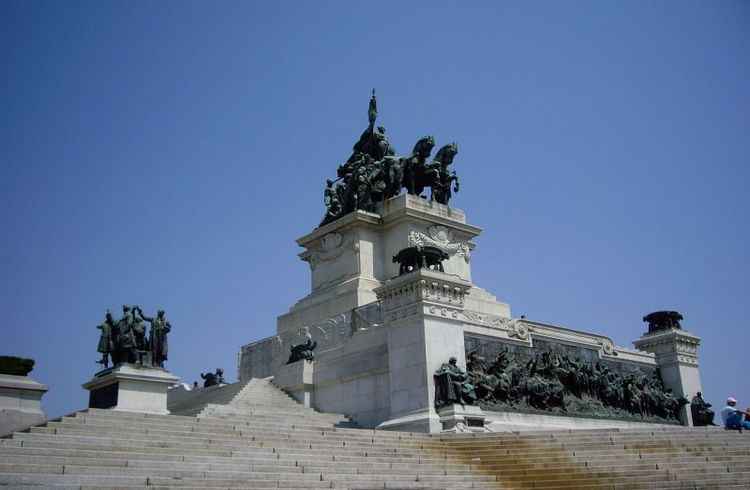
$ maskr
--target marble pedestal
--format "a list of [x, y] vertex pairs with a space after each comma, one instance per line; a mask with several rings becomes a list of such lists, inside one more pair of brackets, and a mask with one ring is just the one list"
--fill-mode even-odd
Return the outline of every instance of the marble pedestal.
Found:
[[464, 331], [460, 313], [463, 309], [465, 296], [471, 288], [471, 283], [457, 276], [430, 270], [422, 269], [394, 278], [375, 291], [383, 305], [388, 338], [390, 418], [379, 425], [379, 429], [435, 433], [443, 431], [443, 425], [435, 407], [434, 372], [451, 357], [455, 357], [459, 366], [465, 370]]
[[[675, 397], [683, 397], [690, 401], [698, 392], [702, 391], [698, 360], [698, 349], [701, 339], [697, 336], [680, 329], [670, 329], [645, 334], [639, 339], [634, 342], [635, 347], [640, 350], [653, 353], [665, 387], [672, 390]], [[682, 407], [680, 416], [683, 425], [693, 426], [692, 416], [689, 404]]]
[[179, 382], [179, 379], [164, 369], [138, 366], [130, 364], [124, 364], [99, 372], [89, 381], [81, 386], [90, 392], [88, 408], [95, 408], [110, 409], [134, 412], [160, 414], [169, 414], [167, 407], [167, 392], [169, 387]]
[[0, 374], [0, 437], [46, 422], [46, 416], [41, 407], [41, 398], [48, 390], [47, 386], [36, 381], [27, 376]]
[[313, 406], [313, 395], [314, 389], [313, 382], [314, 368], [315, 364], [314, 361], [301, 360], [294, 363], [283, 365], [276, 373], [273, 380], [273, 384], [282, 389], [306, 407], [309, 408]]
[[478, 406], [452, 404], [438, 410], [438, 414], [442, 427], [443, 432], [486, 432], [489, 430], [485, 428], [485, 416], [483, 410]]

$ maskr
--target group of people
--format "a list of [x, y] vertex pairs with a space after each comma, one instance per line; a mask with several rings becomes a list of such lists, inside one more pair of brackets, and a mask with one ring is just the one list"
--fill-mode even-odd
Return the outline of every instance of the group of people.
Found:
[[720, 415], [725, 428], [727, 429], [743, 431], [743, 429], [750, 430], [750, 408], [748, 408], [744, 411], [737, 409], [737, 400], [733, 397], [729, 396], [726, 402], [726, 406], [720, 411]]
[[[98, 363], [108, 368], [111, 359], [113, 365], [128, 363], [143, 364], [161, 368], [168, 357], [168, 348], [167, 335], [171, 330], [171, 323], [166, 319], [164, 310], [158, 310], [157, 315], [153, 317], [146, 316], [139, 306], [123, 305], [123, 317], [115, 322], [110, 311], [106, 312], [104, 322], [96, 327], [101, 331], [97, 351], [103, 355]], [[149, 322], [151, 328], [147, 337], [145, 322]]]
[[538, 410], [548, 410], [566, 412], [574, 399], [579, 399], [573, 404], [579, 410], [588, 404], [593, 412], [612, 411], [610, 415], [629, 414], [641, 417], [654, 417], [671, 421], [678, 420], [680, 408], [688, 401], [676, 397], [665, 387], [657, 374], [650, 376], [640, 372], [621, 374], [602, 363], [591, 363], [554, 351], [544, 351], [533, 354], [526, 359], [503, 348], [491, 364], [474, 351], [467, 354], [467, 373], [462, 372], [453, 358], [435, 373], [437, 404], [485, 402], [490, 405], [501, 404], [517, 408], [529, 407]]
[[426, 162], [436, 142], [432, 136], [423, 137], [416, 144], [411, 154], [407, 156], [397, 156], [388, 138], [384, 127], [375, 125], [377, 114], [376, 98], [373, 91], [368, 112], [369, 124], [353, 148], [353, 153], [345, 163], [339, 166], [336, 181], [328, 180], [324, 194], [326, 213], [322, 221], [321, 226], [355, 210], [374, 211], [377, 203], [399, 194], [404, 186], [409, 194], [420, 195], [425, 188], [431, 188], [431, 199], [443, 204], [448, 204], [453, 192], [457, 192], [459, 187], [458, 178], [454, 172], [449, 171], [449, 167], [458, 151], [458, 144], [452, 143], [441, 148], [432, 162]]

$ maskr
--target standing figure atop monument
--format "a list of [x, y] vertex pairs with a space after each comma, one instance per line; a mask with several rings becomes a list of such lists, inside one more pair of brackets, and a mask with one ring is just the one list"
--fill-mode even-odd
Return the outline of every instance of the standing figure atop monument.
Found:
[[96, 362], [106, 368], [109, 366], [109, 357], [111, 356], [114, 365], [115, 340], [113, 336], [114, 334], [115, 325], [110, 311], [107, 309], [104, 322], [97, 326], [97, 329], [101, 330], [97, 351], [102, 354], [101, 360]]
[[377, 102], [374, 89], [373, 89], [368, 109], [368, 116], [369, 124], [353, 147], [353, 152], [347, 162], [350, 163], [358, 159], [358, 154], [366, 154], [376, 161], [382, 160], [387, 155], [396, 155], [386, 135], [386, 128], [382, 126], [374, 127], [377, 116]]
[[134, 318], [130, 305], [123, 305], [123, 317], [116, 323], [116, 339], [115, 348], [116, 354], [113, 360], [113, 364], [128, 363], [134, 363], [137, 358], [137, 345], [134, 330]]
[[146, 328], [144, 324], [144, 318], [142, 315], [142, 311], [139, 306], [135, 305], [132, 310], [132, 317], [133, 319], [132, 328], [136, 344], [136, 350], [142, 352], [147, 350], [146, 339]]
[[145, 316], [139, 306], [137, 310], [139, 314], [145, 321], [149, 322], [151, 326], [149, 334], [148, 346], [151, 353], [152, 366], [157, 367], [163, 367], [164, 361], [168, 359], [168, 342], [167, 335], [171, 330], [171, 325], [165, 316], [165, 311], [161, 309], [157, 311], [156, 318]]

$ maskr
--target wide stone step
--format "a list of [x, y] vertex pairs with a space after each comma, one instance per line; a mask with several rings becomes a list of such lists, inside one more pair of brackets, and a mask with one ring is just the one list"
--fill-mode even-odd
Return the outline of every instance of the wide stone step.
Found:
[[158, 454], [158, 460], [169, 463], [184, 462], [194, 464], [243, 464], [255, 466], [315, 466], [326, 467], [333, 465], [340, 467], [344, 464], [349, 467], [378, 468], [382, 469], [395, 468], [438, 468], [448, 470], [468, 470], [469, 466], [442, 461], [427, 463], [412, 459], [407, 462], [403, 459], [391, 457], [390, 458], [351, 456], [339, 457], [323, 454], [307, 453], [288, 456], [275, 453], [252, 453], [225, 455], [203, 454], [185, 454], [179, 451], [172, 452], [168, 449], [150, 448], [135, 448], [130, 451], [109, 451], [105, 453], [99, 450], [70, 448], [66, 446], [58, 448], [42, 447], [19, 447], [12, 451], [6, 448], [0, 448], [1, 455], [43, 456], [81, 458], [96, 458], [104, 454], [108, 458], [114, 458], [121, 462], [130, 462], [138, 466], [155, 460]]
[[304, 450], [324, 451], [330, 454], [360, 454], [367, 453], [375, 455], [386, 455], [393, 454], [402, 457], [419, 454], [411, 448], [361, 447], [355, 444], [348, 446], [320, 442], [314, 443], [288, 441], [269, 443], [262, 441], [239, 440], [235, 441], [206, 439], [202, 438], [191, 438], [180, 436], [160, 436], [152, 438], [147, 434], [106, 431], [89, 433], [72, 429], [49, 429], [58, 432], [54, 433], [46, 433], [47, 427], [34, 427], [30, 433], [24, 433], [16, 435], [21, 439], [25, 440], [35, 436], [47, 436], [66, 442], [81, 444], [90, 444], [98, 446], [125, 447], [171, 447], [189, 449], [228, 449], [234, 451], [243, 451], [250, 448], [259, 449], [270, 448], [281, 454], [285, 451]]
[[219, 447], [236, 449], [240, 450], [248, 447], [263, 448], [270, 447], [278, 450], [295, 449], [325, 450], [335, 452], [351, 451], [386, 452], [397, 452], [407, 454], [417, 454], [417, 449], [409, 447], [395, 448], [388, 445], [356, 441], [346, 441], [322, 438], [315, 440], [293, 439], [258, 439], [251, 437], [220, 435], [208, 437], [196, 433], [188, 432], [182, 433], [156, 430], [146, 432], [121, 430], [116, 428], [104, 429], [90, 428], [84, 426], [80, 427], [66, 426], [36, 427], [30, 429], [30, 434], [42, 434], [60, 436], [83, 438], [93, 438], [99, 440], [110, 440], [119, 443], [127, 441], [129, 446], [141, 441], [145, 444], [163, 443], [188, 447]]
[[308, 475], [310, 478], [261, 478], [263, 477], [248, 479], [245, 474], [234, 477], [227, 475], [221, 478], [176, 478], [161, 476], [123, 476], [108, 474], [59, 474], [37, 473], [28, 468], [29, 472], [7, 473], [0, 473], [0, 485], [43, 485], [47, 486], [62, 485], [110, 486], [114, 483], [118, 486], [149, 486], [182, 487], [189, 486], [205, 488], [239, 487], [246, 488], [347, 488], [352, 484], [367, 485], [371, 488], [424, 488], [428, 485], [440, 484], [445, 488], [480, 488], [475, 483], [495, 483], [492, 477], [475, 477], [471, 478], [461, 477], [429, 476], [417, 479], [409, 477], [390, 476], [386, 478], [378, 477], [357, 476], [352, 479], [345, 475], [335, 479], [325, 479], [325, 475]]
[[[367, 433], [342, 433], [333, 428], [325, 430], [306, 430], [302, 429], [276, 430], [265, 426], [258, 428], [246, 425], [214, 426], [203, 424], [168, 424], [158, 421], [140, 422], [130, 425], [135, 430], [141, 431], [146, 430], [158, 430], [184, 432], [192, 432], [198, 434], [216, 435], [225, 434], [240, 434], [244, 436], [286, 438], [300, 438], [313, 440], [319, 438], [340, 438], [345, 440], [387, 443], [394, 440], [390, 438], [386, 438]], [[112, 421], [93, 418], [74, 417], [63, 419], [59, 422], [52, 422], [47, 425], [54, 428], [59, 425], [66, 426], [79, 426], [109, 428], [113, 426]]]
[[288, 447], [293, 444], [297, 447], [308, 445], [331, 447], [380, 448], [393, 447], [388, 443], [365, 438], [358, 439], [328, 436], [312, 433], [292, 437], [291, 435], [281, 436], [274, 434], [259, 435], [253, 431], [220, 432], [204, 431], [179, 431], [171, 429], [135, 427], [128, 430], [102, 425], [52, 422], [43, 427], [35, 427], [30, 429], [30, 433], [46, 433], [66, 435], [86, 435], [101, 436], [105, 435], [114, 437], [120, 435], [127, 438], [144, 437], [152, 438], [157, 437], [161, 440], [182, 440], [186, 441], [219, 443], [224, 441], [230, 444], [243, 443], [277, 447]]
[[[103, 451], [115, 450], [120, 451], [149, 449], [153, 451], [161, 449], [174, 453], [213, 455], [224, 456], [266, 454], [271, 453], [278, 457], [303, 458], [320, 451], [312, 451], [307, 448], [267, 448], [242, 445], [233, 446], [162, 441], [154, 441], [146, 439], [117, 439], [102, 437], [58, 435], [27, 433], [19, 433], [14, 436], [24, 441], [24, 446], [39, 447], [68, 447], [76, 449], [89, 449]], [[376, 457], [387, 461], [407, 459], [417, 461], [440, 461], [445, 458], [423, 458], [416, 453], [395, 449], [384, 451], [371, 450], [365, 451], [349, 449], [322, 451], [325, 455], [341, 461], [352, 458], [371, 457]]]
[[708, 437], [702, 436], [690, 437], [685, 436], [672, 438], [666, 437], [651, 437], [637, 438], [635, 437], [606, 439], [602, 438], [598, 439], [589, 439], [569, 440], [549, 439], [539, 440], [520, 438], [485, 438], [475, 441], [464, 441], [458, 442], [442, 441], [443, 443], [448, 444], [455, 448], [471, 447], [482, 446], [487, 447], [496, 445], [517, 444], [526, 444], [541, 447], [574, 445], [579, 446], [588, 444], [595, 445], [607, 445], [605, 444], [624, 445], [650, 443], [655, 443], [688, 444], [696, 442], [704, 442], [728, 444], [733, 443], [747, 443], [747, 438], [736, 438]]
[[[142, 414], [110, 410], [91, 409], [76, 413], [76, 417], [109, 417], [113, 419], [117, 419], [129, 424], [139, 420], [159, 420], [169, 423], [196, 423], [228, 426], [246, 424], [254, 420], [251, 418], [240, 420], [229, 417], [223, 418], [213, 418], [209, 417], [201, 418], [171, 415]], [[378, 434], [382, 437], [390, 437], [396, 439], [407, 438], [428, 440], [433, 438], [427, 434], [406, 432], [388, 431], [379, 431], [368, 429], [315, 426], [312, 430], [329, 430], [333, 429], [344, 432], [351, 431], [358, 433], [369, 433]], [[295, 424], [295, 428], [303, 428], [307, 426], [300, 424]]]
[[246, 482], [255, 480], [298, 481], [310, 482], [317, 481], [345, 482], [352, 481], [432, 481], [455, 482], [478, 481], [495, 481], [495, 476], [477, 475], [450, 475], [426, 472], [412, 472], [408, 473], [390, 472], [385, 479], [382, 475], [361, 473], [339, 473], [333, 468], [328, 472], [299, 472], [289, 471], [279, 472], [229, 471], [225, 470], [215, 471], [207, 471], [180, 469], [137, 467], [95, 466], [39, 464], [0, 463], [0, 473], [18, 473], [117, 476], [145, 476], [151, 478], [161, 477], [185, 480], [190, 479], [215, 481], [220, 480], [229, 480]]
[[205, 408], [200, 416], [201, 418], [219, 416], [227, 416], [239, 419], [257, 419], [271, 422], [292, 423], [299, 420], [322, 422], [331, 424], [346, 421], [345, 417], [334, 414], [322, 414], [307, 412], [301, 412], [297, 413], [281, 411], [272, 412], [260, 411], [250, 409], [246, 410], [232, 406], [210, 405]]

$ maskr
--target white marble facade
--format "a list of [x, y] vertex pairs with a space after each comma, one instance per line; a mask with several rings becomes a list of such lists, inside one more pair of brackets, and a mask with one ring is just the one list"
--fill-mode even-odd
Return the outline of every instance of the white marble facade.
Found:
[[[442, 429], [439, 415], [435, 413], [432, 373], [452, 355], [465, 367], [464, 333], [531, 347], [536, 338], [595, 350], [601, 358], [660, 368], [660, 355], [638, 343], [638, 350], [616, 346], [609, 337], [511, 317], [510, 307], [472, 282], [471, 260], [481, 228], [468, 224], [463, 211], [403, 193], [383, 203], [377, 213], [355, 211], [296, 240], [305, 250], [298, 256], [311, 267], [311, 291], [277, 319], [277, 335], [242, 346], [237, 358], [240, 380], [279, 375], [285, 385], [306, 386], [306, 402], [318, 410], [351, 415], [361, 426], [436, 432]], [[392, 259], [401, 249], [415, 245], [432, 245], [446, 251], [450, 258], [444, 264], [445, 272], [421, 271], [398, 277], [398, 266]], [[302, 343], [308, 332], [316, 342], [314, 370], [303, 370], [306, 380], [291, 380], [292, 368], [285, 367], [291, 345]], [[661, 370], [668, 387], [687, 398], [700, 390], [700, 379], [695, 375], [666, 367]], [[460, 290], [460, 304], [449, 298]], [[440, 289], [429, 298], [430, 287]]]

